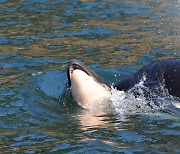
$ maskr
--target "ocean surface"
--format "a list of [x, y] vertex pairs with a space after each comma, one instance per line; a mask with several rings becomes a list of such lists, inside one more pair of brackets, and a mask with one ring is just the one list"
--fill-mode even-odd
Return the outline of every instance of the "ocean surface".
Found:
[[130, 90], [128, 93], [112, 91], [112, 95], [111, 100], [114, 107], [105, 111], [89, 109], [84, 109], [78, 105], [72, 98], [70, 93], [67, 89], [67, 76], [66, 72], [68, 60], [75, 58], [81, 60], [94, 71], [112, 84], [134, 73], [144, 66], [156, 60], [171, 58], [180, 58], [180, 0], [174, 0], [74, 0], [0, 0], [0, 153], [93, 153], [125, 153], [129, 154], [136, 153], [180, 153], [180, 112], [174, 108], [168, 108], [173, 104], [180, 104], [180, 101], [164, 93], [168, 97], [156, 96], [159, 106], [152, 104], [150, 108], [147, 104], [153, 103], [145, 99], [141, 91], [143, 87], [143, 80], [135, 87], [141, 95], [136, 98]]

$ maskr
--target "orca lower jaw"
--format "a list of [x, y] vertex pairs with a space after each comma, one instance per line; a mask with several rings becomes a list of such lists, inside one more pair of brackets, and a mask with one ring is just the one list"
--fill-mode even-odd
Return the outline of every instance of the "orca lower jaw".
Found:
[[95, 81], [92, 77], [88, 75], [84, 72], [80, 70], [77, 69], [76, 71], [75, 69], [71, 75], [71, 90], [73, 99], [81, 106], [85, 108], [89, 108], [92, 104], [94, 106], [98, 104], [104, 100], [109, 99], [110, 99], [111, 93], [110, 89]]
[[69, 63], [67, 71], [68, 79], [68, 83], [71, 88], [71, 91], [73, 99], [80, 105], [85, 108], [91, 104], [92, 104], [93, 101], [93, 104], [99, 103], [99, 101], [102, 101], [110, 98], [111, 93], [109, 84], [103, 79], [96, 74], [81, 62], [77, 60], [71, 60]]

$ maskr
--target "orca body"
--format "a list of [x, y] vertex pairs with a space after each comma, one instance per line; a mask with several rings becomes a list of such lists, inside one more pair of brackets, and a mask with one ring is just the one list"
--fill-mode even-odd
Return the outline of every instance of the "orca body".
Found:
[[74, 59], [69, 62], [67, 70], [68, 80], [68, 84], [71, 88], [73, 98], [77, 102], [82, 106], [86, 106], [89, 102], [101, 100], [105, 98], [105, 99], [109, 99], [111, 95], [111, 88], [114, 88], [120, 91], [128, 91], [141, 81], [144, 75], [146, 78], [144, 85], [153, 92], [155, 90], [158, 94], [160, 94], [162, 89], [162, 86], [167, 90], [169, 94], [175, 97], [180, 98], [180, 59], [172, 59], [162, 60], [156, 61], [144, 67], [134, 74], [116, 83], [112, 86], [109, 85], [107, 81], [106, 81], [91, 70], [81, 62], [75, 59]]
[[150, 90], [154, 90], [154, 89], [158, 90], [161, 87], [166, 88], [166, 89], [170, 95], [180, 98], [180, 59], [168, 59], [166, 60], [162, 60], [156, 61], [144, 67], [134, 74], [119, 82], [114, 84], [114, 88], [115, 88], [118, 90], [122, 90], [126, 91], [130, 89], [140, 82], [140, 81], [144, 75], [146, 78], [144, 85], [150, 89]]

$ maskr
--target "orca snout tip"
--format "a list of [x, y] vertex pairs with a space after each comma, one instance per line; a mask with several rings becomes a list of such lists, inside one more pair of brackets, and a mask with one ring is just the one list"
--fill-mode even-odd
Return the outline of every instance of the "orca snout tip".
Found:
[[86, 72], [86, 70], [88, 70], [87, 66], [84, 66], [86, 65], [82, 62], [76, 59], [73, 59], [69, 61], [68, 66], [68, 70], [73, 70], [71, 71], [78, 69], [82, 71]]
[[73, 64], [77, 64], [81, 63], [79, 60], [75, 59], [71, 59], [68, 64], [68, 66], [72, 66]]
[[67, 69], [68, 82], [69, 84], [67, 85], [71, 86], [71, 78], [74, 71], [74, 70], [79, 69], [80, 70], [84, 70], [83, 67], [84, 69], [84, 64], [80, 61], [76, 59], [71, 59], [68, 64]]

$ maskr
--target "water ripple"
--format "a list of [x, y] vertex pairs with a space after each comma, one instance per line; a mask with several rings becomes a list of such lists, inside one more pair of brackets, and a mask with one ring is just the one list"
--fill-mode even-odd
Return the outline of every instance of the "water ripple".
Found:
[[[82, 59], [87, 64], [101, 76], [111, 83], [116, 82], [134, 73], [145, 65], [155, 60], [165, 58], [179, 58], [180, 53], [179, 42], [179, 36], [180, 32], [179, 25], [180, 4], [178, 0], [140, 1], [119, 1], [95, 0], [91, 1], [83, 0], [30, 0], [16, 1], [0, 0], [0, 29], [0, 130], [0, 153], [109, 153], [180, 153], [179, 135], [179, 114], [172, 111], [165, 113], [150, 113], [135, 115], [120, 115], [114, 110], [108, 114], [102, 113], [93, 113], [82, 109], [73, 100], [69, 91], [65, 91], [67, 82], [66, 69], [68, 60], [74, 58]], [[134, 108], [133, 103], [130, 107]]]
[[41, 37], [50, 38], [48, 39], [53, 38], [69, 37], [72, 36], [85, 36], [87, 37], [94, 36], [98, 35], [96, 36], [111, 35], [123, 34], [127, 33], [127, 34], [131, 33], [130, 31], [126, 31], [114, 30], [106, 28], [95, 26], [97, 27], [86, 28], [82, 30], [77, 32], [78, 31], [74, 32], [66, 32], [62, 33], [50, 34], [42, 34], [40, 35]]

